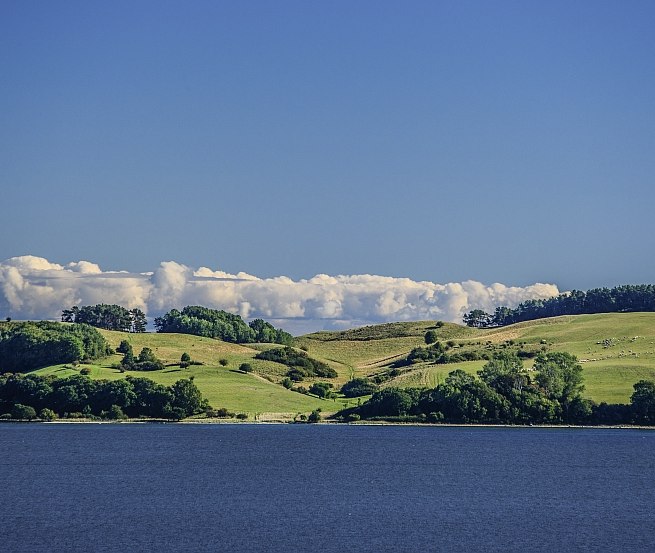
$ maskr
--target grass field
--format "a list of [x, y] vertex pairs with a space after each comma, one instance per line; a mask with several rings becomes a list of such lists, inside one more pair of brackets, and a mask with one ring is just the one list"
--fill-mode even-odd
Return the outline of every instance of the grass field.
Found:
[[[549, 351], [567, 351], [577, 356], [583, 367], [586, 387], [585, 396], [598, 402], [628, 402], [634, 383], [641, 379], [655, 380], [655, 313], [614, 313], [609, 314], [566, 316], [527, 322], [495, 329], [474, 329], [448, 323], [436, 330], [440, 341], [454, 341], [463, 347], [479, 348], [482, 352], [488, 342], [495, 346], [501, 346], [508, 342], [525, 343], [527, 347], [544, 347]], [[424, 346], [424, 333], [436, 327], [434, 321], [387, 324], [387, 332], [377, 334], [372, 326], [368, 335], [360, 333], [358, 341], [352, 339], [352, 331], [312, 334], [302, 337], [300, 341], [314, 357], [345, 363], [352, 375], [371, 375], [394, 360], [407, 354], [413, 347]], [[389, 381], [385, 385], [433, 387], [445, 378], [450, 371], [460, 368], [474, 375], [483, 365], [484, 360], [442, 365], [424, 363], [413, 365], [410, 370]], [[340, 370], [340, 378], [346, 378], [348, 373]], [[525, 367], [531, 367], [532, 361], [526, 360]]]
[[[448, 323], [437, 327], [434, 321], [384, 324], [341, 332], [322, 332], [299, 337], [296, 344], [307, 350], [310, 356], [326, 362], [337, 371], [338, 377], [330, 380], [336, 388], [356, 376], [370, 376], [388, 369], [392, 362], [407, 355], [412, 348], [425, 345], [424, 337], [426, 330], [435, 329], [440, 341], [452, 343], [455, 352], [458, 348], [485, 351], [521, 344], [528, 348], [544, 348], [548, 351], [567, 351], [577, 356], [583, 367], [586, 387], [585, 396], [598, 402], [627, 403], [634, 383], [641, 379], [655, 380], [655, 313], [614, 314], [567, 316], [523, 323], [501, 328], [479, 330]], [[118, 354], [89, 366], [93, 378], [118, 379], [130, 374], [150, 378], [166, 386], [181, 378], [194, 377], [194, 381], [213, 407], [224, 407], [232, 411], [248, 413], [251, 419], [284, 419], [319, 408], [326, 414], [354, 404], [355, 400], [326, 400], [287, 390], [279, 384], [287, 369], [276, 363], [253, 359], [257, 352], [274, 346], [269, 344], [237, 345], [207, 338], [178, 334], [134, 334], [100, 331], [115, 349], [122, 339], [129, 340], [137, 354], [142, 347], [150, 347], [168, 366], [163, 371], [122, 373], [112, 366], [122, 359]], [[403, 369], [399, 375], [385, 382], [384, 386], [433, 387], [446, 378], [449, 372], [459, 368], [474, 375], [486, 361], [470, 361], [443, 365], [420, 363]], [[80, 369], [61, 365], [40, 369], [37, 373], [64, 376], [78, 373]], [[181, 370], [178, 363], [184, 351], [201, 364]], [[246, 375], [237, 369], [245, 361], [253, 366], [254, 372]], [[312, 378], [300, 384], [309, 388]], [[527, 359], [524, 366], [531, 367], [532, 361]], [[227, 360], [227, 366], [220, 365], [219, 360]]]

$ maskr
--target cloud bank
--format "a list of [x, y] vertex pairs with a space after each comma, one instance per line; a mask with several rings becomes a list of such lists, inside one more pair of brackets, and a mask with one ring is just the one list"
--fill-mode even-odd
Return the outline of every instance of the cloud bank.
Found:
[[498, 283], [487, 285], [472, 280], [446, 284], [372, 275], [317, 275], [310, 279], [293, 280], [287, 277], [261, 278], [242, 272], [233, 274], [204, 267], [194, 269], [173, 261], [162, 262], [152, 273], [132, 273], [124, 271], [104, 271], [96, 263], [81, 261], [60, 265], [36, 256], [19, 256], [0, 262], [0, 317], [11, 317], [15, 319], [60, 319], [62, 309], [77, 305], [91, 305], [99, 303], [119, 304], [128, 308], [140, 308], [151, 318], [170, 310], [188, 305], [201, 305], [236, 313], [247, 319], [261, 317], [295, 334], [324, 329], [343, 328], [383, 322], [436, 319], [461, 323], [463, 314], [473, 309], [491, 311], [502, 305], [513, 307], [528, 299], [547, 298], [560, 293], [555, 285], [538, 283], [524, 287], [513, 287]]

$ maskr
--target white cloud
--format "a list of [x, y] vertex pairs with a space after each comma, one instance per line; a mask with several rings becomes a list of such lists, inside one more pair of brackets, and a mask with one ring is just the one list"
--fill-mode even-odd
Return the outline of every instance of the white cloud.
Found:
[[560, 293], [555, 285], [538, 283], [525, 287], [511, 287], [498, 283], [487, 285], [474, 281], [444, 284], [400, 278], [371, 275], [317, 275], [310, 279], [293, 280], [284, 276], [263, 279], [243, 272], [232, 274], [203, 267], [196, 270], [172, 261], [163, 262], [153, 272], [139, 273], [104, 271], [96, 264], [88, 261], [70, 262], [65, 267], [35, 256], [20, 256], [0, 262], [0, 315], [21, 319], [59, 319], [62, 309], [77, 305], [92, 305], [98, 303], [115, 303], [130, 308], [138, 307], [152, 317], [186, 305], [202, 305], [237, 313], [246, 318], [263, 317], [295, 333], [326, 328], [340, 328], [391, 321], [436, 319], [460, 322], [464, 313], [477, 308], [490, 311], [501, 305], [512, 307], [528, 299], [551, 297]]

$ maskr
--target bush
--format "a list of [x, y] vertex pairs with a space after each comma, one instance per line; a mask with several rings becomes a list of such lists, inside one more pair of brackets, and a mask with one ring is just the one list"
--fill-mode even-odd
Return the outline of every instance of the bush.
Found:
[[116, 350], [117, 353], [126, 354], [128, 351], [133, 352], [132, 347], [130, 343], [126, 340], [122, 340]]
[[113, 420], [119, 420], [126, 419], [127, 417], [120, 407], [120, 406], [113, 404], [111, 406], [107, 415], [107, 418]]
[[218, 409], [214, 412], [214, 416], [218, 418], [231, 418], [235, 417], [235, 413], [230, 411], [226, 408], [223, 407]]
[[346, 398], [358, 397], [375, 393], [378, 389], [378, 386], [366, 378], [354, 378], [342, 386], [341, 391]]
[[424, 338], [425, 343], [428, 345], [432, 344], [437, 341], [438, 337], [437, 332], [434, 330], [430, 330], [425, 333]]
[[293, 382], [289, 377], [285, 377], [281, 382], [281, 385], [287, 389], [291, 389], [293, 386]]
[[55, 420], [57, 417], [56, 413], [52, 410], [48, 408], [45, 408], [40, 411], [39, 416], [40, 419], [47, 421]]
[[228, 365], [229, 363], [229, 361], [227, 359], [223, 358], [219, 360], [219, 364], [224, 367]]
[[239, 370], [244, 373], [249, 373], [253, 371], [253, 366], [248, 363], [243, 363], [239, 366]]
[[81, 375], [90, 375], [92, 371], [91, 370], [89, 367], [85, 367], [81, 369], [80, 372]]
[[321, 398], [329, 398], [331, 395], [330, 389], [332, 388], [332, 384], [322, 382], [318, 382], [311, 385], [309, 389], [309, 393], [313, 394]]
[[31, 420], [36, 418], [37, 416], [36, 412], [34, 408], [30, 406], [19, 404], [15, 404], [11, 412], [12, 418], [16, 419], [25, 420]]
[[307, 422], [312, 423], [317, 423], [321, 421], [321, 416], [319, 411], [315, 410], [311, 412], [311, 413], [307, 418]]
[[248, 419], [248, 414], [244, 413], [238, 413], [236, 416], [237, 419], [240, 420], [244, 420]]

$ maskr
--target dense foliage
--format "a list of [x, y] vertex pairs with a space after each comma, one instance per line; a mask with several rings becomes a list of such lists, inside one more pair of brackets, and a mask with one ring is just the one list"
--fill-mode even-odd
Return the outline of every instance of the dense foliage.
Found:
[[[165, 366], [163, 362], [157, 358], [151, 348], [143, 347], [137, 358], [134, 356], [132, 347], [129, 343], [125, 349], [124, 356], [120, 364], [120, 368], [124, 371], [128, 370], [133, 371], [153, 371], [165, 369]], [[188, 366], [189, 362], [185, 365]]]
[[378, 386], [367, 378], [360, 378], [362, 377], [352, 379], [341, 387], [341, 393], [346, 397], [350, 398], [363, 396], [372, 394], [378, 391]]
[[13, 322], [0, 324], [0, 371], [22, 372], [45, 366], [78, 361], [103, 357], [111, 353], [111, 349], [100, 333], [90, 326], [83, 324], [66, 325], [54, 322], [41, 321], [39, 322]]
[[188, 306], [180, 311], [174, 309], [160, 317], [155, 318], [154, 322], [157, 332], [182, 333], [220, 339], [227, 342], [240, 343], [251, 343], [255, 342], [268, 343], [278, 343], [290, 346], [293, 340], [292, 336], [281, 329], [276, 329], [269, 323], [261, 319], [255, 319], [247, 325], [240, 316], [221, 310], [216, 310], [198, 306]]
[[287, 376], [294, 381], [299, 381], [306, 377], [314, 377], [333, 378], [337, 376], [337, 372], [327, 364], [309, 357], [304, 351], [300, 351], [290, 347], [275, 348], [258, 353], [254, 358], [258, 359], [272, 361], [286, 365], [289, 369]]
[[77, 323], [81, 323], [108, 330], [142, 333], [146, 331], [147, 320], [145, 314], [141, 310], [137, 308], [130, 310], [115, 304], [99, 304], [92, 306], [84, 306], [80, 307], [74, 306], [70, 309], [62, 310], [62, 322]]
[[27, 375], [6, 373], [0, 376], [0, 414], [10, 414], [14, 418], [35, 418], [36, 413], [40, 413], [39, 418], [51, 419], [56, 416], [78, 418], [83, 416], [109, 418], [140, 417], [151, 417], [173, 419], [181, 419], [204, 411], [210, 408], [195, 385], [191, 380], [179, 380], [171, 386], [164, 386], [144, 378], [136, 378], [129, 376], [122, 381], [92, 380], [86, 376], [76, 375], [65, 378], [43, 377], [32, 374]]
[[619, 312], [655, 312], [655, 285], [625, 285], [613, 288], [599, 288], [590, 290], [586, 292], [574, 290], [551, 298], [530, 300], [524, 302], [514, 309], [506, 307], [498, 307], [492, 315], [481, 310], [474, 310], [464, 315], [464, 323], [472, 327], [480, 328], [494, 326], [502, 326], [529, 320], [567, 315], [589, 314]]
[[640, 380], [635, 386], [630, 405], [600, 403], [582, 398], [583, 386], [582, 368], [573, 355], [566, 353], [547, 353], [537, 356], [533, 372], [526, 371], [519, 356], [514, 351], [496, 354], [478, 373], [479, 379], [461, 370], [451, 371], [445, 381], [433, 389], [410, 389], [386, 388], [377, 392], [362, 406], [344, 411], [341, 416], [367, 419], [376, 418], [401, 418], [431, 422], [527, 424], [564, 423], [587, 424], [655, 424], [655, 383]]

